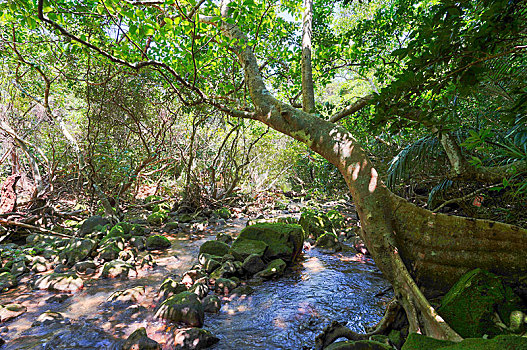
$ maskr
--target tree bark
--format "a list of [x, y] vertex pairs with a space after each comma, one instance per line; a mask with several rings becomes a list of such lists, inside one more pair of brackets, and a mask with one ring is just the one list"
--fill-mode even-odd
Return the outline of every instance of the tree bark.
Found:
[[303, 100], [302, 108], [305, 113], [313, 113], [315, 109], [314, 89], [311, 58], [312, 54], [312, 44], [311, 40], [312, 34], [313, 6], [313, 0], [304, 0], [304, 13], [303, 20], [302, 43], [302, 58], [301, 62], [302, 66], [302, 102]]

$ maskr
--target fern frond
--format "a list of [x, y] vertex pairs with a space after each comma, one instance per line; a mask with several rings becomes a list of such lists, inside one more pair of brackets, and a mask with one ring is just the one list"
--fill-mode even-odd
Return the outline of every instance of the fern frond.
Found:
[[444, 179], [438, 184], [430, 191], [427, 203], [428, 208], [431, 208], [432, 203], [437, 200], [443, 198], [447, 190], [452, 187], [454, 183], [453, 181], [448, 179]]

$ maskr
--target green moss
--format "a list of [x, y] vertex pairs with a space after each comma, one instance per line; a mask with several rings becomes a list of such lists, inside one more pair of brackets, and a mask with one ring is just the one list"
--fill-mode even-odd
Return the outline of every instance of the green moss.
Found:
[[207, 254], [215, 256], [221, 257], [228, 253], [230, 249], [230, 246], [225, 243], [219, 241], [211, 240], [211, 241], [204, 242], [200, 248], [199, 255], [203, 254]]
[[221, 208], [214, 211], [215, 215], [221, 218], [226, 220], [230, 218], [231, 217], [231, 213], [229, 209], [225, 208]]
[[151, 225], [157, 225], [157, 226], [161, 225], [168, 219], [168, 215], [163, 211], [159, 211], [153, 213], [147, 217], [147, 222]]
[[407, 339], [401, 350], [527, 350], [527, 338], [525, 337], [510, 335], [501, 335], [492, 339], [474, 338], [468, 338], [458, 343], [430, 338], [419, 334], [411, 333]]
[[311, 236], [312, 238], [316, 239], [324, 233], [329, 232], [335, 233], [335, 229], [332, 222], [327, 215], [319, 211], [311, 209], [303, 209], [301, 216], [298, 223], [301, 225], [307, 235]]
[[442, 348], [449, 345], [455, 344], [454, 342], [450, 341], [443, 340], [439, 340], [415, 333], [411, 333], [408, 337], [401, 350], [433, 350]]
[[149, 250], [166, 249], [170, 247], [171, 245], [170, 241], [165, 237], [157, 234], [147, 237], [146, 242], [146, 248]]
[[492, 337], [501, 334], [502, 330], [494, 323], [493, 316], [496, 311], [504, 322], [509, 322], [511, 312], [515, 310], [524, 310], [520, 298], [513, 293], [511, 288], [503, 284], [498, 276], [480, 269], [475, 269], [463, 275], [442, 300], [441, 306], [438, 310], [439, 313], [451, 327], [463, 337], [467, 338], [472, 337], [482, 337], [485, 335]]
[[258, 240], [246, 239], [238, 237], [233, 243], [230, 249], [229, 253], [233, 255], [237, 261], [244, 261], [250, 254], [255, 254], [261, 257], [264, 255], [268, 247], [268, 246], [265, 242]]

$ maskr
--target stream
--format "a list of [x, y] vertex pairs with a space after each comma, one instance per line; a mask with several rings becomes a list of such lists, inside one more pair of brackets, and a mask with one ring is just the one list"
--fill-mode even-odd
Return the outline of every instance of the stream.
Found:
[[[364, 332], [364, 325], [372, 325], [381, 319], [388, 296], [374, 297], [389, 286], [383, 278], [371, 259], [357, 256], [346, 244], [342, 252], [330, 254], [314, 249], [307, 250], [300, 261], [287, 270], [286, 274], [278, 279], [251, 286], [255, 291], [251, 295], [233, 298], [223, 297], [221, 311], [217, 314], [206, 314], [204, 327], [221, 340], [210, 349], [292, 349], [313, 348], [315, 336], [333, 320], [341, 321], [356, 332]], [[223, 226], [215, 226], [212, 231], [204, 236], [190, 239], [188, 234], [171, 235], [172, 247], [155, 256], [157, 264], [154, 268], [138, 269], [137, 276], [126, 280], [102, 279], [96, 276], [86, 280], [84, 288], [75, 294], [64, 295], [28, 288], [23, 280], [18, 288], [0, 294], [0, 304], [19, 303], [28, 308], [26, 313], [0, 326], [0, 337], [7, 342], [0, 349], [120, 349], [123, 340], [139, 327], [145, 327], [149, 337], [159, 342], [164, 349], [173, 349], [174, 325], [153, 318], [155, 308], [159, 303], [157, 290], [167, 276], [180, 276], [196, 263], [200, 245], [206, 240], [214, 239], [217, 232], [236, 233], [245, 227], [246, 219], [236, 219]], [[107, 302], [108, 298], [113, 292], [145, 285], [144, 294], [135, 303]], [[48, 310], [59, 312], [66, 318], [62, 321], [33, 326], [36, 317]], [[26, 282], [35, 277], [24, 277]]]

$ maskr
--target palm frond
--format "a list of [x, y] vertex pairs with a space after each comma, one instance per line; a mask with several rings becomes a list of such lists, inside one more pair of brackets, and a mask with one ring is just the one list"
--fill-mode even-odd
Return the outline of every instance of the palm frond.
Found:
[[444, 179], [438, 184], [430, 191], [427, 203], [428, 208], [431, 208], [432, 204], [437, 200], [439, 199], [443, 199], [444, 195], [445, 195], [446, 191], [452, 187], [454, 183], [453, 181], [448, 179]]

